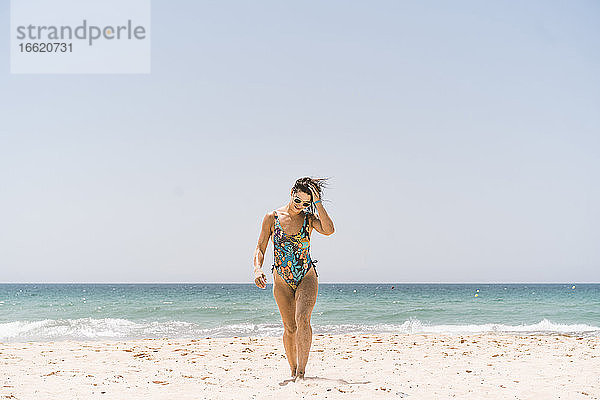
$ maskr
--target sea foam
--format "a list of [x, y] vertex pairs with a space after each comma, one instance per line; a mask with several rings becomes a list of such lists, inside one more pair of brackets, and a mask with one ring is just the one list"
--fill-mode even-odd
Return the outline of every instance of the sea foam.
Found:
[[[68, 319], [29, 321], [17, 321], [0, 324], [0, 342], [80, 340], [84, 341], [107, 340], [122, 340], [148, 338], [191, 338], [214, 337], [252, 336], [258, 337], [279, 336], [283, 334], [282, 324], [256, 324], [248, 323], [232, 324], [206, 328], [195, 323], [182, 321], [144, 322], [110, 318], [101, 319], [87, 318]], [[445, 334], [452, 335], [488, 333], [530, 335], [559, 334], [578, 336], [600, 336], [600, 327], [583, 324], [560, 324], [544, 319], [534, 324], [512, 325], [488, 323], [484, 324], [430, 325], [416, 319], [411, 319], [399, 324], [346, 324], [312, 325], [314, 334], [382, 333], [421, 334]]]

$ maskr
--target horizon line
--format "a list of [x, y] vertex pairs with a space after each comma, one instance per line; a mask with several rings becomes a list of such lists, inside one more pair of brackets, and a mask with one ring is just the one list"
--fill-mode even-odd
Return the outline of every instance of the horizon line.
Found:
[[[567, 282], [563, 281], [559, 282], [490, 282], [428, 282], [422, 281], [420, 282], [319, 282], [319, 284], [390, 284], [394, 285], [411, 284], [600, 284], [600, 282], [583, 282], [571, 281]], [[242, 284], [255, 285], [251, 282], [244, 281], [242, 282], [0, 282], [0, 285], [7, 284], [108, 284], [106, 285], [113, 284]], [[267, 285], [273, 285], [273, 283], [267, 283]]]

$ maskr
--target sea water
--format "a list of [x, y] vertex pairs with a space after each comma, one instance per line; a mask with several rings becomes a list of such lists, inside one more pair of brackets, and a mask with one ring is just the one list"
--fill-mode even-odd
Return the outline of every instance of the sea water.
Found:
[[[270, 283], [265, 291], [252, 284], [0, 284], [0, 341], [121, 340], [147, 338], [193, 338], [247, 336], [279, 336], [283, 334], [283, 325]], [[442, 333], [455, 335], [477, 333], [539, 334], [560, 334], [584, 336], [600, 336], [600, 284], [446, 284], [321, 284], [311, 320], [314, 334], [371, 333], [391, 332], [405, 334]]]

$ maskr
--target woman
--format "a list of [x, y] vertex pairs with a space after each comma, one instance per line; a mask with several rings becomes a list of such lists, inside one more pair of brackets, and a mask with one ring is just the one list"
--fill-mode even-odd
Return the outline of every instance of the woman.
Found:
[[[266, 289], [266, 277], [262, 269], [266, 249], [270, 238], [273, 233], [274, 259], [273, 269], [278, 272], [274, 276], [273, 293], [283, 321], [284, 328], [283, 341], [293, 380], [303, 379], [312, 341], [312, 328], [310, 324], [311, 314], [315, 304], [318, 291], [318, 277], [315, 267], [316, 260], [312, 260], [309, 253], [310, 247], [310, 234], [313, 228], [319, 233], [328, 236], [334, 233], [333, 222], [322, 205], [321, 196], [325, 179], [314, 179], [305, 177], [297, 180], [291, 190], [289, 203], [282, 207], [266, 214], [262, 223], [262, 228], [254, 255], [254, 266], [255, 284], [262, 289]], [[306, 207], [310, 209], [310, 213], [305, 212]], [[314, 215], [315, 208], [318, 213], [318, 217]]]

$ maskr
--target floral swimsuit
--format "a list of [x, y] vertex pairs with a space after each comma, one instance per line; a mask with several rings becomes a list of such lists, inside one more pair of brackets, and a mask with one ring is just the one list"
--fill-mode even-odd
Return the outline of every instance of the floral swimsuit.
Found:
[[274, 263], [271, 270], [276, 269], [278, 274], [286, 281], [291, 288], [295, 290], [300, 282], [311, 267], [315, 268], [316, 260], [312, 260], [309, 253], [310, 247], [310, 236], [308, 230], [308, 217], [305, 212], [304, 222], [300, 232], [291, 236], [286, 234], [281, 225], [276, 211], [274, 211], [275, 219], [275, 224], [273, 237], [274, 251]]

